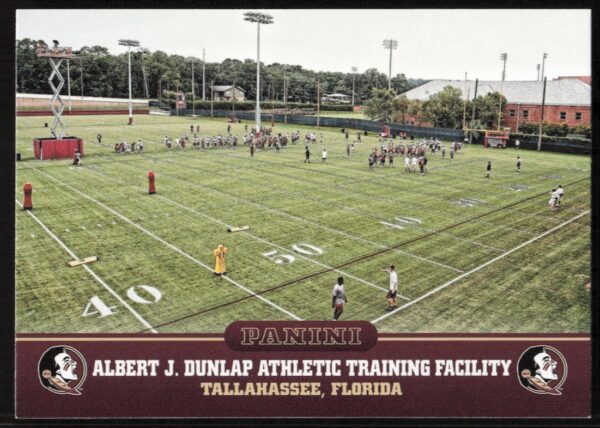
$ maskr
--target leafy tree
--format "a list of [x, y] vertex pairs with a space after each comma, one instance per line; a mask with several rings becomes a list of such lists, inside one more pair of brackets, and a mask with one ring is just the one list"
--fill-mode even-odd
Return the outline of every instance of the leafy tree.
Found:
[[446, 86], [443, 90], [432, 96], [424, 103], [423, 108], [425, 118], [431, 122], [434, 127], [449, 128], [458, 128], [462, 127], [463, 102], [461, 98], [461, 90], [450, 86]]
[[424, 113], [423, 102], [419, 100], [409, 100], [408, 110], [408, 114], [414, 118], [417, 126], [419, 127], [424, 119]]
[[406, 95], [400, 95], [394, 98], [393, 105], [392, 105], [394, 113], [393, 118], [394, 122], [406, 123], [406, 115], [408, 114], [409, 108], [410, 103]]
[[[478, 96], [475, 100], [475, 110], [476, 108], [475, 118], [481, 121], [483, 125], [483, 129], [497, 129], [499, 105], [501, 98], [502, 100], [502, 105], [505, 106], [507, 102], [505, 97], [501, 96], [499, 92], [492, 92], [494, 93], [489, 93], [484, 96]], [[471, 121], [473, 101], [467, 101], [467, 121]]]
[[393, 90], [381, 89], [375, 89], [373, 95], [373, 96], [367, 103], [365, 113], [369, 118], [376, 120], [390, 121], [394, 114], [398, 105], [396, 101], [396, 95]]

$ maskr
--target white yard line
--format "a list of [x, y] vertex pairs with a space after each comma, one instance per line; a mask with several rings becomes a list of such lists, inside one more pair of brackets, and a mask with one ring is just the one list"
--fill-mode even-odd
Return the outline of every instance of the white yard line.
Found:
[[[263, 209], [292, 219], [298, 221], [341, 235], [348, 238], [371, 244], [383, 249], [389, 250], [426, 262], [461, 273], [464, 271], [428, 258], [420, 256], [401, 250], [392, 248], [385, 245], [332, 228], [291, 214], [284, 212], [244, 198], [227, 194], [214, 189], [204, 187], [201, 189], [210, 191], [233, 199], [240, 200]], [[178, 181], [184, 181], [170, 175], [166, 175], [171, 179]], [[198, 186], [188, 183], [186, 184], [192, 187], [198, 187]], [[374, 287], [387, 291], [386, 289], [376, 286]], [[464, 240], [464, 239], [451, 236], [454, 238]], [[499, 249], [494, 248], [495, 250], [504, 251]], [[483, 244], [477, 244], [479, 245], [486, 246]]]
[[[361, 240], [368, 243], [409, 256], [461, 273], [465, 271], [442, 263], [404, 251], [396, 249], [392, 249], [381, 244], [343, 232], [323, 226], [319, 224], [313, 223], [314, 226], [325, 228], [337, 233], [341, 233], [348, 237]], [[439, 232], [439, 236], [446, 236], [452, 239], [468, 243], [470, 244], [502, 253], [507, 250], [464, 238], [456, 236], [447, 232]], [[203, 190], [207, 190], [235, 198], [237, 196], [233, 196], [217, 191], [214, 189], [203, 188]], [[425, 208], [418, 204], [410, 203], [409, 205], [421, 209]], [[362, 210], [350, 210], [345, 207], [340, 208], [353, 213], [356, 211], [362, 212]], [[296, 179], [286, 174], [281, 174], [291, 181]], [[165, 163], [179, 164], [166, 158]], [[236, 155], [224, 155], [230, 157], [244, 159]], [[251, 201], [246, 202], [262, 207], [262, 205]], [[436, 231], [428, 228], [423, 228], [424, 231], [431, 232]], [[310, 200], [319, 203], [323, 203], [312, 198]], [[188, 168], [192, 167], [186, 164], [181, 164]], [[278, 213], [294, 217], [285, 213]], [[359, 181], [371, 181], [367, 179]], [[175, 178], [171, 176], [174, 180], [180, 180]], [[272, 211], [277, 212], [277, 210], [271, 209]], [[309, 224], [312, 222], [304, 221]], [[346, 186], [341, 185], [342, 187], [347, 188]], [[382, 219], [376, 219], [378, 222]], [[268, 174], [276, 174], [270, 172]]]
[[374, 324], [417, 303], [438, 292], [448, 287], [458, 281], [476, 272], [497, 261], [522, 248], [548, 235], [570, 223], [590, 213], [592, 210], [588, 210], [580, 214], [531, 239], [486, 262], [471, 270], [462, 274], [440, 286], [403, 305], [394, 311], [385, 314], [371, 321]]
[[[326, 269], [330, 269], [364, 284], [380, 290], [386, 292], [389, 290], [344, 271], [335, 268], [305, 256], [297, 252], [293, 253], [298, 257], [306, 260]], [[171, 199], [163, 195], [157, 193], [155, 196], [192, 213], [200, 216], [208, 220], [223, 226], [226, 227], [229, 226], [224, 222], [218, 219], [189, 207]], [[242, 231], [240, 233], [258, 241], [275, 247], [283, 251], [289, 252], [289, 249], [248, 232]], [[405, 300], [410, 301], [409, 297], [398, 294], [397, 296]], [[140, 186], [130, 186], [134, 187], [142, 189]], [[342, 233], [344, 232], [336, 231]]]
[[[148, 329], [154, 333], [158, 333], [147, 321], [124, 300], [91, 269], [87, 264], [82, 264], [83, 268], [100, 284], [108, 291], [136, 318]], [[79, 260], [79, 257], [70, 249], [37, 217], [31, 211], [27, 210], [27, 212], [42, 228], [48, 235], [52, 238], [74, 259]], [[19, 206], [24, 207], [17, 199], [16, 202]]]
[[[85, 198], [93, 202], [141, 231], [181, 255], [198, 265], [212, 272], [215, 272], [211, 268], [179, 248], [159, 237], [108, 206], [83, 192], [51, 176], [44, 172], [34, 168], [38, 172], [44, 175], [60, 185], [69, 189], [79, 194]], [[301, 320], [301, 318], [283, 308], [251, 290], [225, 275], [221, 276], [221, 277], [249, 294], [274, 307], [292, 318], [296, 320]]]
[[[355, 276], [345, 271], [339, 270], [318, 261], [305, 256], [297, 252], [293, 253], [298, 257], [304, 259], [326, 269], [331, 269], [331, 270], [347, 276], [361, 283], [383, 291], [389, 291], [382, 287]], [[228, 225], [222, 221], [172, 200], [162, 195], [157, 194], [155, 195], [194, 214], [201, 216], [209, 220], [222, 225], [226, 227]], [[247, 232], [243, 231], [240, 233], [250, 237], [258, 241], [275, 247], [283, 251], [289, 251], [289, 249], [267, 240]], [[399, 297], [410, 302], [411, 299], [405, 296], [398, 294]]]
[[[441, 263], [425, 257], [418, 256], [408, 252], [388, 247], [384, 245], [340, 231], [315, 223], [302, 219], [307, 223], [319, 227], [330, 230], [336, 233], [341, 233], [350, 238], [361, 240], [368, 243], [397, 252], [401, 254], [440, 266], [460, 273], [464, 272], [463, 270]], [[440, 236], [448, 236], [449, 238], [465, 242], [478, 246], [500, 252], [504, 252], [505, 250], [456, 236], [446, 232], [440, 232]], [[340, 207], [344, 210], [353, 213], [359, 212], [361, 216], [364, 211], [359, 209], [349, 209], [346, 207]], [[300, 218], [276, 210], [271, 208], [265, 207], [265, 209], [269, 209], [275, 212], [300, 220]], [[175, 165], [185, 165], [186, 168], [191, 168], [191, 166], [166, 159], [165, 162]], [[225, 194], [214, 189], [206, 188], [202, 189], [236, 198], [238, 197]], [[242, 198], [238, 198], [260, 207], [264, 207], [262, 205], [252, 201], [248, 201]], [[324, 204], [320, 199], [309, 198], [312, 202]], [[412, 203], [410, 205], [419, 209], [425, 209], [420, 205]], [[286, 174], [281, 174], [291, 181], [296, 179]], [[372, 216], [377, 222], [385, 220]], [[424, 231], [433, 232], [433, 229], [423, 228]], [[184, 181], [170, 176], [168, 177], [180, 181]], [[276, 174], [270, 172], [268, 174]], [[237, 156], [232, 156], [236, 158]]]

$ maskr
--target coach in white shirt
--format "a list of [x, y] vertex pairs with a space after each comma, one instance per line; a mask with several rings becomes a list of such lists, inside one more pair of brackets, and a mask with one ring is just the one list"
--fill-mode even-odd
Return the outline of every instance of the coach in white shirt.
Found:
[[397, 274], [395, 270], [395, 266], [393, 264], [387, 269], [384, 270], [389, 273], [389, 290], [386, 297], [389, 304], [387, 311], [391, 311], [397, 308], [396, 300], [398, 285], [398, 279]]

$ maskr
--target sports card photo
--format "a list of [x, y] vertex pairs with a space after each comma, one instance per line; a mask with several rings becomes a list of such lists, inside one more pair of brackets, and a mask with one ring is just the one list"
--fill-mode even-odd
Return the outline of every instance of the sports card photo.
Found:
[[15, 415], [18, 420], [161, 418], [585, 418], [592, 416], [592, 225], [592, 9], [315, 9], [252, 8], [202, 9], [200, 2], [185, 9], [17, 8], [15, 27], [15, 154], [14, 201]]

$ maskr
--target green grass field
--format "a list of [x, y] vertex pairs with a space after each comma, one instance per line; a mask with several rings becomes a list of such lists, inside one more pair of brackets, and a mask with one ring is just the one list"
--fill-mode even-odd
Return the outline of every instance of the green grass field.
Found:
[[[583, 156], [468, 147], [452, 160], [430, 155], [428, 174], [406, 173], [399, 157], [395, 168], [367, 169], [367, 154], [378, 144], [375, 136], [366, 137], [349, 160], [345, 155], [345, 141], [338, 129], [321, 128], [330, 161], [321, 164], [319, 143], [312, 148], [313, 163], [304, 164], [304, 141], [279, 152], [264, 150], [251, 159], [247, 148], [167, 151], [161, 143], [165, 134], [175, 138], [200, 123], [202, 136], [226, 133], [226, 120], [135, 116], [136, 125], [127, 126], [125, 116], [84, 116], [64, 118], [70, 134], [82, 137], [86, 145], [82, 168], [72, 167], [70, 161], [33, 161], [32, 138], [49, 135], [42, 124], [50, 118], [17, 117], [17, 150], [24, 157], [17, 165], [17, 200], [22, 201], [22, 184], [32, 182], [34, 210], [28, 213], [17, 206], [16, 307], [18, 332], [221, 332], [233, 320], [325, 320], [331, 318], [331, 290], [338, 276], [344, 276], [349, 302], [341, 319], [371, 320], [381, 332], [590, 332], [590, 293], [584, 286], [590, 279], [590, 159]], [[382, 269], [395, 263], [400, 283], [397, 311], [386, 313], [388, 276]], [[229, 247], [227, 277], [215, 277], [213, 251], [219, 243]], [[123, 139], [145, 141], [145, 154], [113, 154], [114, 143]], [[548, 192], [560, 183], [566, 188], [563, 206], [555, 212], [548, 211]], [[85, 266], [69, 267], [68, 261], [95, 255], [100, 260]], [[155, 171], [158, 194], [148, 196], [147, 171]], [[250, 225], [248, 232], [227, 233], [226, 225]], [[301, 130], [303, 138], [306, 127], [276, 125], [275, 131]], [[492, 178], [483, 178], [486, 161], [492, 160]], [[515, 172], [516, 155], [523, 157], [523, 172]], [[242, 136], [244, 123], [233, 125], [233, 133]], [[103, 134], [103, 145], [96, 144], [96, 133]]]

